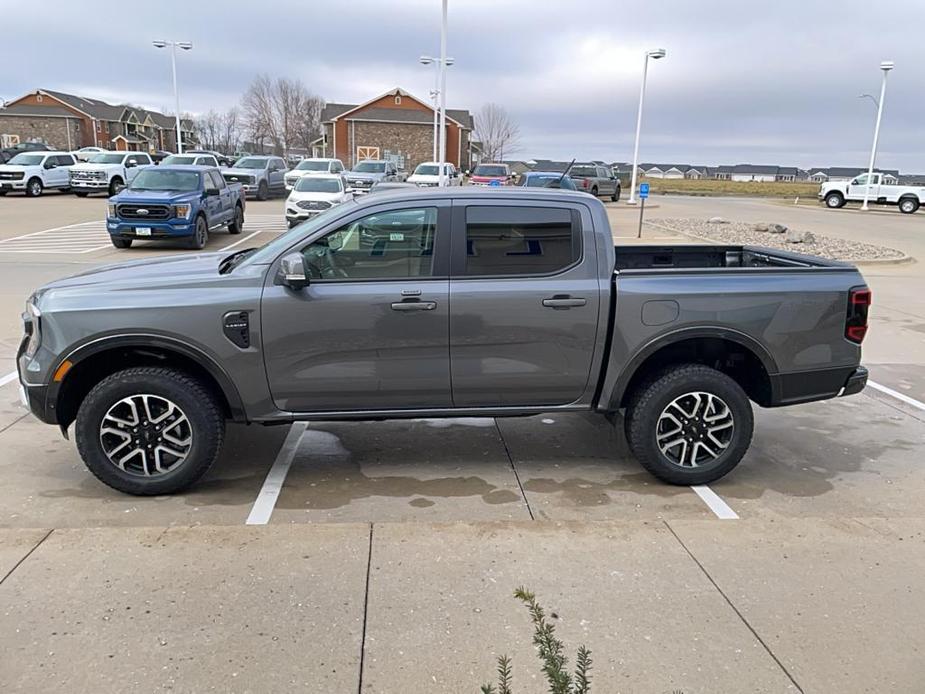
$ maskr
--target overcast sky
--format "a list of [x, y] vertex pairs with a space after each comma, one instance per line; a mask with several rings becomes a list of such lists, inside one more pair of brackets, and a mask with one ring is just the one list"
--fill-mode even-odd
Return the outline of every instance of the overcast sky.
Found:
[[[878, 159], [880, 166], [925, 174], [925, 0], [893, 0], [888, 3], [851, 0], [652, 0], [648, 3], [582, 0], [450, 0], [449, 54], [457, 60], [448, 77], [448, 107], [476, 110], [490, 100], [507, 108], [522, 128], [518, 158], [596, 159], [623, 161], [631, 159], [644, 49], [666, 47], [668, 58], [650, 64], [640, 160], [697, 164], [754, 163], [808, 166], [867, 166], [877, 108], [859, 93], [880, 94], [880, 60], [894, 59], [897, 68], [890, 74]], [[440, 0], [394, 0], [214, 2], [162, 0], [144, 7], [114, 1], [34, 3], [0, 0], [4, 30], [0, 44], [0, 100], [41, 87], [169, 111], [172, 103], [168, 54], [149, 43], [158, 38], [193, 41], [195, 49], [179, 57], [181, 109], [195, 112], [232, 106], [257, 72], [297, 78], [328, 101], [359, 103], [398, 85], [425, 99], [433, 81], [433, 69], [417, 64], [418, 55], [439, 52]]]

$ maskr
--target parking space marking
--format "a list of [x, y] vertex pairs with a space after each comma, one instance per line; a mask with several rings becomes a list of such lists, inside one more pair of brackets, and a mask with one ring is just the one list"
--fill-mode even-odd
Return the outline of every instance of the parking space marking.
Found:
[[690, 487], [704, 502], [719, 519], [727, 520], [728, 519], [739, 519], [739, 516], [726, 504], [724, 500], [709, 487], [705, 485], [697, 485]]
[[41, 254], [54, 253], [85, 254], [110, 247], [109, 235], [103, 220], [68, 225], [40, 231], [6, 239], [0, 240], [0, 253], [36, 253]]
[[906, 404], [921, 411], [925, 412], [925, 404], [906, 395], [874, 381], [868, 380], [867, 385], [868, 385], [876, 390], [901, 401]]
[[222, 248], [222, 250], [227, 250], [235, 247], [264, 232], [264, 230], [259, 230], [249, 234], [241, 239], [233, 243], [227, 245]]
[[249, 525], [258, 525], [267, 524], [271, 516], [291, 464], [307, 426], [306, 422], [296, 422], [292, 425], [255, 501], [251, 511], [245, 523]]
[[18, 378], [18, 374], [17, 370], [7, 374], [0, 378], [0, 387], [4, 386], [9, 383], [17, 379]]

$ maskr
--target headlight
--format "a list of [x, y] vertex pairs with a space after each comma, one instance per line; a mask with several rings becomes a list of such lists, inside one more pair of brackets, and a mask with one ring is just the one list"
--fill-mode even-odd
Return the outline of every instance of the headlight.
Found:
[[41, 324], [40, 326], [41, 313], [35, 304], [29, 302], [26, 306], [26, 312], [24, 316], [25, 329], [29, 337], [25, 352], [28, 357], [33, 357], [40, 347], [41, 341]]
[[174, 214], [175, 218], [190, 219], [191, 205], [189, 204], [181, 204], [174, 206]]
[[116, 204], [110, 203], [108, 205], [108, 214], [109, 218], [113, 218], [113, 219], [117, 217], [116, 206]]

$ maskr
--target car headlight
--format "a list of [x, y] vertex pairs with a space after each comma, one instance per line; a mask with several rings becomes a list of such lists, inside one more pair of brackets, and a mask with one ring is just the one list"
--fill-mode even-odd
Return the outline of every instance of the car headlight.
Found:
[[37, 306], [30, 301], [26, 306], [26, 311], [23, 317], [25, 330], [28, 336], [28, 340], [25, 351], [26, 356], [30, 358], [34, 356], [38, 350], [41, 344], [41, 313]]
[[179, 204], [174, 206], [174, 217], [176, 218], [189, 219], [191, 211], [191, 204]]
[[113, 219], [117, 217], [116, 206], [116, 204], [110, 203], [108, 205], [108, 214], [109, 218], [113, 218]]

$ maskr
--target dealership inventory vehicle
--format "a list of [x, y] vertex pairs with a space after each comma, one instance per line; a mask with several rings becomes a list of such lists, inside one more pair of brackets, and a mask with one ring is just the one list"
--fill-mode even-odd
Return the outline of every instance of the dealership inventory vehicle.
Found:
[[528, 171], [522, 175], [517, 184], [518, 185], [524, 187], [555, 188], [567, 190], [577, 190], [577, 187], [567, 173], [546, 171]]
[[368, 193], [370, 188], [377, 183], [388, 182], [401, 182], [401, 177], [396, 166], [393, 162], [384, 160], [365, 160], [359, 162], [350, 170], [345, 173], [348, 182], [355, 192], [361, 194]]
[[484, 186], [513, 185], [515, 177], [509, 165], [501, 163], [484, 163], [477, 166], [471, 172], [467, 172], [468, 180], [469, 185]]
[[571, 167], [568, 173], [575, 183], [577, 189], [598, 197], [610, 197], [611, 201], [618, 201], [621, 194], [621, 184], [620, 180], [609, 167], [592, 164], [578, 164]]
[[37, 417], [66, 431], [73, 425], [77, 447], [88, 468], [106, 484], [133, 495], [178, 492], [200, 478], [218, 457], [227, 420], [270, 425], [300, 421], [472, 416], [504, 417], [553, 412], [592, 412], [621, 421], [631, 450], [646, 469], [669, 484], [705, 484], [733, 470], [749, 447], [753, 426], [752, 402], [770, 408], [857, 393], [866, 385], [867, 370], [859, 364], [871, 294], [856, 267], [843, 263], [751, 246], [614, 246], [604, 204], [584, 193], [547, 189], [456, 187], [381, 193], [335, 206], [258, 249], [180, 256], [97, 268], [42, 286], [27, 301], [17, 362], [23, 397]]
[[207, 244], [209, 233], [225, 227], [232, 234], [240, 234], [243, 229], [245, 204], [244, 194], [240, 184], [227, 184], [218, 168], [181, 165], [161, 165], [141, 171], [128, 187], [109, 200], [106, 223], [112, 243], [116, 248], [129, 248], [136, 239], [149, 240], [180, 239], [190, 248], [201, 249]]
[[89, 162], [78, 163], [70, 169], [70, 187], [77, 196], [84, 197], [93, 192], [107, 192], [111, 197], [132, 181], [139, 172], [153, 165], [151, 158], [147, 153], [137, 152], [108, 152], [93, 156]]
[[214, 157], [219, 167], [228, 167], [232, 166], [235, 160], [234, 157], [230, 157], [215, 150], [197, 149], [186, 149], [183, 154], [192, 154], [209, 155]]
[[293, 169], [286, 173], [285, 178], [285, 186], [287, 190], [291, 190], [299, 178], [304, 175], [309, 175], [326, 173], [335, 174], [340, 174], [345, 170], [341, 160], [330, 158], [304, 158]]
[[246, 195], [255, 195], [258, 200], [266, 200], [271, 195], [285, 192], [284, 176], [288, 168], [283, 158], [274, 156], [247, 156], [238, 160], [233, 167], [222, 171], [222, 175], [228, 183], [240, 183]]
[[99, 147], [91, 146], [83, 147], [71, 153], [80, 161], [88, 161], [93, 157], [99, 154], [106, 153], [108, 150]]
[[348, 187], [343, 176], [339, 174], [319, 174], [305, 175], [296, 180], [295, 185], [286, 202], [286, 217], [289, 228], [320, 213], [353, 198], [353, 189]]
[[68, 171], [77, 162], [72, 154], [63, 152], [26, 151], [16, 155], [5, 164], [0, 165], [0, 196], [16, 191], [21, 191], [30, 197], [37, 197], [46, 189], [68, 190], [69, 184]]
[[[423, 162], [417, 166], [412, 174], [405, 180], [410, 183], [423, 187], [439, 186], [440, 175], [440, 166], [439, 162]], [[456, 186], [461, 185], [461, 179], [458, 171], [452, 163], [444, 163], [444, 175], [447, 186]]]
[[850, 181], [822, 183], [818, 196], [830, 208], [841, 208], [848, 202], [863, 202], [867, 193], [869, 204], [896, 205], [901, 212], [908, 214], [916, 212], [925, 201], [925, 186], [915, 186], [883, 183], [883, 174], [875, 173], [870, 177], [869, 193], [865, 191], [868, 187], [868, 174], [864, 173]]
[[207, 166], [215, 168], [219, 168], [220, 164], [214, 156], [210, 154], [186, 153], [181, 155], [177, 154], [171, 154], [165, 157], [160, 163], [162, 165], [186, 165]]

